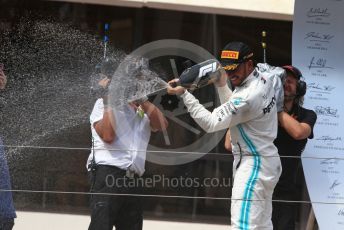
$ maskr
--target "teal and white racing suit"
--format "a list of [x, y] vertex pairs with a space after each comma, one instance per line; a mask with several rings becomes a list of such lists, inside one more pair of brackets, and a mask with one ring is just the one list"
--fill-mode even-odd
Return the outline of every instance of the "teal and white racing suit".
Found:
[[233, 171], [234, 182], [232, 190], [231, 215], [231, 229], [272, 229], [271, 215], [272, 211], [272, 193], [281, 173], [281, 164], [277, 149], [274, 145], [273, 142], [277, 134], [277, 126], [276, 93], [274, 89], [272, 79], [264, 76], [255, 69], [233, 92], [226, 86], [217, 88], [222, 105], [211, 112], [204, 108], [194, 96], [187, 91], [181, 96], [192, 118], [207, 132], [213, 132], [224, 129], [230, 128], [232, 147], [232, 151], [234, 156]]

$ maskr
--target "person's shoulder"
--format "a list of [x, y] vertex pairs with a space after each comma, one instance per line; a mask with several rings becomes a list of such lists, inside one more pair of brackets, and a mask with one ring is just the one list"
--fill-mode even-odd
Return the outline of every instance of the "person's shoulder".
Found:
[[94, 104], [93, 108], [93, 112], [95, 111], [102, 110], [104, 107], [103, 100], [104, 99], [100, 98], [99, 99], [98, 98]]
[[239, 93], [242, 97], [247, 98], [253, 97], [258, 94], [259, 94], [259, 90], [256, 90], [259, 88], [259, 84], [257, 80], [257, 79], [254, 78], [249, 81], [251, 82], [246, 82], [245, 85], [242, 85], [239, 90], [236, 91], [237, 96]]
[[97, 99], [94, 105], [95, 107], [98, 106], [96, 107], [100, 106], [103, 106], [103, 100], [104, 99], [101, 98]]
[[317, 117], [317, 114], [313, 110], [302, 107], [300, 107], [301, 112], [306, 115]]
[[261, 97], [261, 96], [269, 94], [270, 91], [273, 92], [273, 82], [271, 78], [270, 77], [255, 70], [253, 73], [254, 78], [247, 90], [247, 91], [251, 98], [252, 97]]
[[268, 63], [257, 63], [257, 64], [255, 69], [261, 74], [262, 74], [268, 78], [270, 78], [274, 80], [283, 78], [285, 75], [285, 71], [282, 67], [269, 65]]
[[302, 107], [300, 107], [300, 117], [301, 121], [308, 123], [312, 125], [314, 125], [315, 124], [317, 119], [317, 115], [313, 110]]

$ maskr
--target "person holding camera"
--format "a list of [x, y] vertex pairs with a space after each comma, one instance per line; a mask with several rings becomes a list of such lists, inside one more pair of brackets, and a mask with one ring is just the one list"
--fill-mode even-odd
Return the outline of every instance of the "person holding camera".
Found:
[[[276, 140], [274, 142], [281, 157], [282, 169], [282, 173], [274, 191], [273, 198], [275, 200], [282, 200], [293, 201], [300, 200], [301, 191], [300, 180], [300, 176], [303, 177], [300, 159], [294, 157], [300, 157], [307, 143], [307, 139], [313, 139], [313, 128], [317, 118], [316, 114], [313, 110], [309, 110], [302, 107], [304, 95], [306, 94], [306, 84], [302, 79], [302, 74], [296, 67], [289, 65], [281, 67], [286, 71], [287, 75], [284, 84], [284, 110], [278, 113], [278, 132]], [[297, 212], [297, 203], [287, 203], [273, 202], [273, 213], [272, 218], [274, 229], [279, 230], [290, 230], [295, 229], [295, 219]]]
[[[124, 182], [142, 176], [145, 170], [145, 165], [146, 151], [152, 130], [154, 132], [166, 130], [168, 123], [161, 111], [145, 97], [122, 106], [112, 108], [109, 103], [110, 99], [106, 92], [103, 96], [96, 101], [92, 112], [90, 116], [91, 129], [93, 142], [92, 150], [87, 163], [87, 167], [91, 176], [91, 192], [93, 193], [91, 199], [91, 221], [89, 226], [89, 230], [108, 230], [113, 228], [113, 226], [120, 230], [141, 230], [143, 222], [143, 214], [140, 196], [133, 195], [125, 196], [120, 194], [132, 194], [136, 192], [136, 188], [131, 188]], [[99, 82], [102, 88], [106, 89], [109, 85], [110, 79], [106, 77]]]
[[[233, 167], [233, 174], [234, 180], [231, 201], [231, 229], [272, 229], [271, 215], [272, 203], [272, 194], [281, 172], [281, 166], [277, 148], [272, 144], [277, 134], [277, 111], [275, 91], [272, 79], [258, 71], [255, 64], [254, 55], [249, 46], [241, 42], [231, 42], [225, 46], [221, 53], [221, 64], [226, 73], [216, 82], [221, 105], [210, 112], [190, 93], [183, 86], [169, 87], [167, 93], [180, 95], [192, 118], [207, 132], [214, 132], [229, 128], [234, 158]], [[227, 78], [236, 89], [232, 92], [227, 84]], [[178, 83], [178, 79], [170, 81], [171, 86]]]
[[[14, 220], [16, 217], [13, 201], [12, 194], [9, 190], [11, 190], [11, 185], [9, 171], [5, 154], [3, 143], [0, 136], [0, 230], [11, 230], [14, 225]], [[4, 90], [7, 82], [7, 78], [4, 73], [2, 63], [0, 69], [0, 90]]]

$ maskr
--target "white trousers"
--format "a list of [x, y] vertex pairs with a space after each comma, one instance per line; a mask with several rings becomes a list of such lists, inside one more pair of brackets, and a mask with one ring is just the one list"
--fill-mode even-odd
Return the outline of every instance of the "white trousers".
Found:
[[[263, 157], [258, 155], [256, 156], [243, 156], [239, 166], [236, 170], [233, 170], [234, 174], [234, 182], [232, 190], [231, 213], [231, 230], [272, 230], [273, 228], [271, 220], [272, 208], [272, 195], [281, 173], [281, 165], [279, 157]], [[235, 161], [233, 167], [236, 168], [238, 162]]]

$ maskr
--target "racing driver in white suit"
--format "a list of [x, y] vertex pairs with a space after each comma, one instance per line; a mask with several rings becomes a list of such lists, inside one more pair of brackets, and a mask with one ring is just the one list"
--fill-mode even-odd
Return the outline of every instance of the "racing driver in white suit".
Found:
[[[194, 96], [181, 86], [168, 88], [168, 93], [181, 96], [191, 116], [206, 132], [215, 132], [224, 129], [230, 128], [232, 149], [234, 157], [233, 172], [234, 182], [232, 190], [231, 207], [231, 230], [238, 229], [242, 230], [251, 229], [273, 229], [271, 220], [272, 206], [272, 193], [281, 173], [281, 164], [277, 149], [273, 143], [277, 133], [277, 121], [276, 98], [272, 80], [256, 70], [253, 58], [253, 53], [247, 45], [241, 42], [232, 42], [227, 44], [221, 54], [221, 63], [226, 72], [227, 77], [223, 77], [216, 83], [220, 99], [222, 105], [211, 112], [204, 108]], [[236, 89], [232, 92], [227, 85], [227, 78]], [[177, 83], [179, 79], [174, 79], [169, 84]]]

